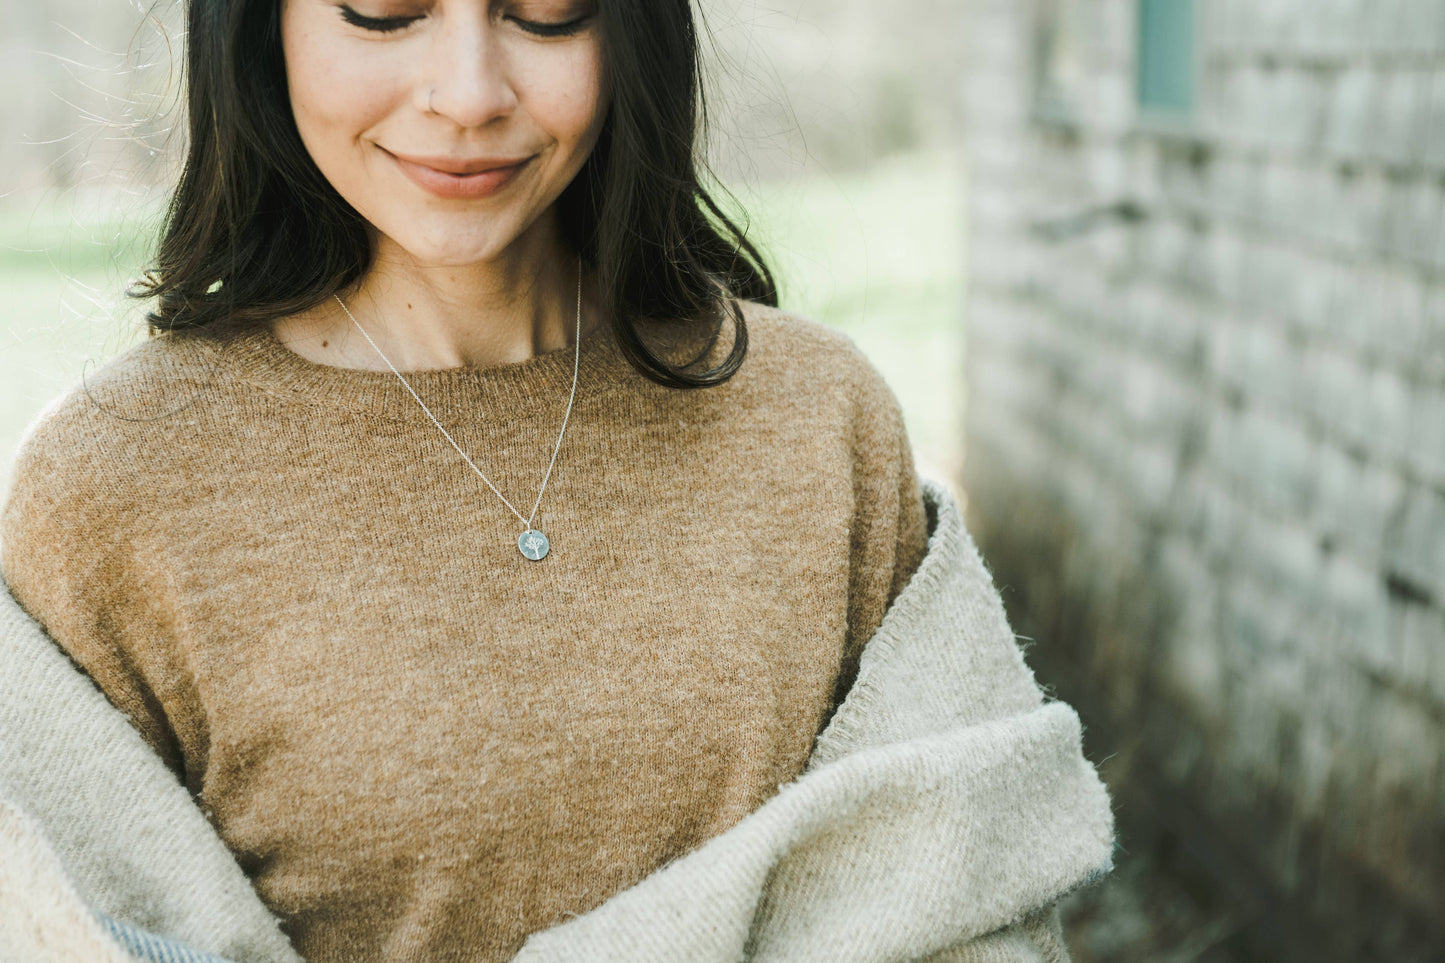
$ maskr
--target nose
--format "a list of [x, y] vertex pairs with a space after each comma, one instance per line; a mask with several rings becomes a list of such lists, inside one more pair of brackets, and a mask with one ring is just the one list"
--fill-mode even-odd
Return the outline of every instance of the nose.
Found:
[[419, 95], [422, 109], [447, 117], [462, 127], [480, 127], [496, 119], [510, 115], [516, 108], [518, 100], [509, 75], [506, 53], [495, 31], [487, 21], [484, 3], [480, 17], [454, 13], [438, 26], [431, 52], [430, 83], [424, 84]]

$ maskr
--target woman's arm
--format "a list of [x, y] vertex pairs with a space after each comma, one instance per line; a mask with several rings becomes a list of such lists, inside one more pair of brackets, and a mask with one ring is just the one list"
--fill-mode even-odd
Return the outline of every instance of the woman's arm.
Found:
[[918, 567], [926, 551], [928, 531], [922, 491], [902, 412], [894, 393], [879, 373], [861, 355], [848, 390], [856, 405], [853, 432], [853, 483], [855, 510], [850, 532], [851, 545], [847, 632], [833, 704], [840, 703], [855, 682], [862, 648], [881, 623], [885, 612]]
[[116, 420], [92, 407], [84, 393], [73, 393], [47, 412], [29, 431], [17, 454], [11, 491], [0, 513], [0, 572], [21, 606], [121, 710], [178, 777], [186, 777], [183, 747], [187, 736], [195, 749], [205, 742], [195, 722], [179, 734], [166, 710], [191, 683], [172, 646], [176, 613], [163, 559], [142, 535], [146, 513], [159, 508], [136, 497], [134, 479], [114, 470], [108, 451], [125, 442], [108, 423]]

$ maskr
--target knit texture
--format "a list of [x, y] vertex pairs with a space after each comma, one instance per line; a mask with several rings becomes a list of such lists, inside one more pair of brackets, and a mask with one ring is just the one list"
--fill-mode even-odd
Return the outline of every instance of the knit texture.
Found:
[[[509, 960], [529, 934], [582, 914], [734, 826], [800, 774], [839, 694], [850, 687], [859, 652], [923, 553], [927, 524], [901, 418], [890, 390], [846, 338], [810, 322], [749, 305], [750, 353], [740, 373], [722, 387], [686, 393], [654, 385], [631, 369], [605, 329], [584, 339], [577, 403], [537, 524], [552, 539], [552, 555], [532, 564], [515, 547], [520, 525], [458, 456], [392, 374], [309, 363], [263, 330], [157, 337], [129, 351], [45, 413], [23, 442], [0, 527], [0, 568], [21, 605], [100, 687], [186, 787], [306, 960]], [[514, 503], [529, 509], [555, 441], [572, 376], [569, 348], [513, 365], [408, 373], [410, 382], [460, 444]]]
[[134, 958], [107, 937], [100, 921], [93, 916], [73, 885], [62, 861], [46, 839], [44, 826], [9, 801], [0, 799], [0, 928], [0, 961], [7, 963], [61, 963], [84, 960], [93, 963], [135, 963]]
[[863, 652], [858, 679], [820, 739], [801, 777], [737, 826], [585, 916], [529, 939], [516, 963], [623, 963], [637, 960], [709, 963], [857, 963], [918, 960], [1011, 963], [1069, 960], [1052, 903], [1113, 869], [1113, 819], [1107, 792], [1082, 752], [1081, 721], [1069, 705], [1044, 698], [1009, 630], [1000, 598], [955, 505], [940, 486], [924, 483], [936, 520], [927, 556]]
[[[115, 947], [107, 954], [97, 945], [82, 950], [71, 942], [96, 927], [89, 910], [123, 946], [139, 947], [121, 927], [133, 927], [182, 942], [191, 949], [247, 963], [301, 963], [274, 918], [260, 902], [237, 863], [183, 786], [117, 709], [17, 605], [8, 591], [0, 591], [0, 963], [65, 963], [129, 959]], [[150, 953], [141, 959], [180, 963], [205, 963], [204, 957]]]
[[[517, 959], [531, 963], [733, 963], [740, 960], [900, 963], [1067, 963], [1055, 902], [1111, 869], [1113, 821], [1108, 796], [1081, 750], [1081, 727], [1073, 710], [1039, 692], [1008, 628], [997, 593], [945, 489], [925, 481], [922, 491], [932, 524], [926, 557], [863, 649], [859, 676], [814, 749], [803, 774], [735, 826], [580, 917], [529, 938]], [[240, 870], [213, 856], [222, 846], [197, 808], [175, 802], [186, 795], [162, 762], [10, 598], [0, 594], [0, 815], [17, 799], [29, 800], [39, 819], [0, 820], [0, 866], [28, 883], [0, 902], [0, 947], [35, 943], [34, 934], [63, 933], [92, 906], [127, 906], [132, 923], [144, 911], [155, 934], [106, 918], [107, 928], [142, 959], [166, 963], [206, 963], [166, 937], [198, 933], [197, 945], [231, 945], [238, 961], [281, 960], [268, 950], [276, 929], [255, 895], [231, 884]], [[43, 947], [21, 958], [30, 963], [70, 963], [66, 950]], [[151, 830], [160, 814], [174, 845], [158, 848]], [[96, 874], [94, 867], [114, 864], [127, 871]]]

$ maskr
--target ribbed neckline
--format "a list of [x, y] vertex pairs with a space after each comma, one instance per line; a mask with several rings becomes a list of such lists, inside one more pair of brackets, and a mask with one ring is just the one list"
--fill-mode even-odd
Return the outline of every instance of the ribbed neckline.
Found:
[[[266, 324], [230, 334], [221, 346], [220, 357], [241, 380], [282, 399], [335, 410], [340, 408], [375, 417], [413, 419], [421, 414], [419, 406], [393, 372], [340, 367], [313, 362], [287, 347]], [[519, 362], [410, 371], [401, 374], [438, 418], [475, 415], [478, 405], [498, 404], [517, 415], [534, 403], [552, 410], [560, 396], [564, 401], [571, 385], [574, 350], [570, 345]], [[578, 401], [615, 382], [629, 367], [607, 325], [600, 325], [583, 334], [578, 363]]]

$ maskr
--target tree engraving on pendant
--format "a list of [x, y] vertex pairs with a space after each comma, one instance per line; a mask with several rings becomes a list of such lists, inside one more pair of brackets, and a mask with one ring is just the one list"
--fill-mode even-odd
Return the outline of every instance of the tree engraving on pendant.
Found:
[[539, 531], [530, 529], [520, 535], [518, 541], [519, 550], [527, 558], [534, 561], [539, 561], [546, 557], [550, 548], [549, 542], [546, 536]]

